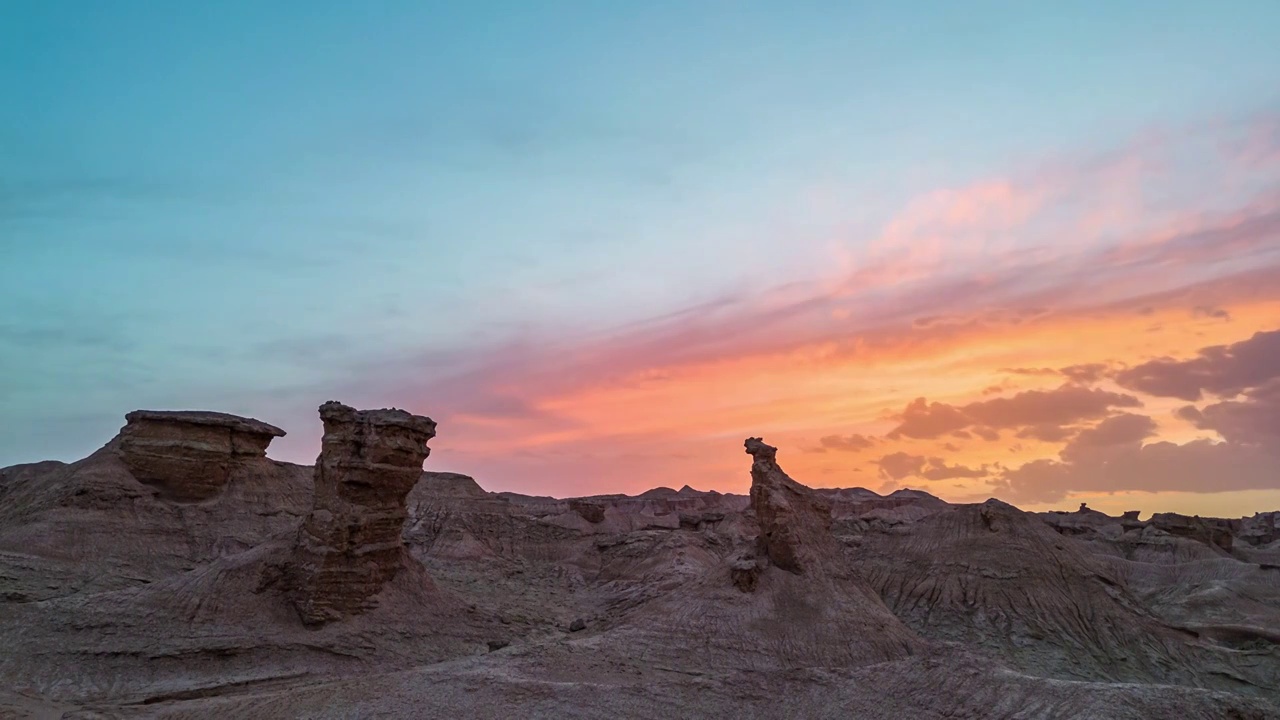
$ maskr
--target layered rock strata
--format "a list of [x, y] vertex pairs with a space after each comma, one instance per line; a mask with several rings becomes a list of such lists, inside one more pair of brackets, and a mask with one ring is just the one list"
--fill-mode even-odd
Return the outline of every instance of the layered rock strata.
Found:
[[318, 625], [358, 614], [374, 605], [374, 598], [409, 560], [403, 548], [402, 531], [407, 515], [406, 497], [422, 474], [422, 464], [430, 452], [426, 443], [435, 435], [436, 425], [431, 419], [395, 409], [359, 411], [331, 400], [318, 408], [324, 427], [322, 448], [315, 467], [314, 507], [300, 528], [288, 573], [290, 594], [300, 616], [306, 625]]
[[264, 458], [272, 439], [286, 435], [283, 430], [255, 419], [214, 412], [137, 410], [126, 415], [127, 423], [120, 433], [117, 446], [121, 459], [136, 479], [157, 489], [163, 499], [184, 502], [196, 502], [209, 499], [219, 494], [237, 469]]

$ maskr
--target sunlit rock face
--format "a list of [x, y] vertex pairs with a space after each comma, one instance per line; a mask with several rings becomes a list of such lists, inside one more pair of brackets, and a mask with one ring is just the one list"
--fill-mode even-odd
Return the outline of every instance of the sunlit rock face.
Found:
[[121, 459], [136, 479], [157, 489], [160, 498], [180, 502], [197, 502], [217, 496], [237, 470], [265, 459], [266, 451], [273, 438], [286, 435], [283, 430], [255, 419], [222, 413], [201, 411], [169, 411], [137, 410], [126, 415], [127, 423], [118, 436], [117, 445]]
[[317, 625], [355, 615], [373, 606], [374, 598], [409, 560], [403, 549], [402, 530], [407, 516], [406, 497], [422, 474], [422, 464], [430, 452], [426, 443], [436, 434], [436, 425], [431, 419], [394, 409], [360, 411], [333, 401], [319, 406], [324, 428], [321, 452], [315, 466], [314, 507], [300, 528], [289, 573], [291, 596], [302, 620], [309, 625]]

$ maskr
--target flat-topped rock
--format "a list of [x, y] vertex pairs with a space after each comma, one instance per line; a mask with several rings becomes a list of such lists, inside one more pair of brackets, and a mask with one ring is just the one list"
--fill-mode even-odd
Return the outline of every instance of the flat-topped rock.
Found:
[[151, 410], [139, 409], [126, 414], [126, 420], [130, 423], [150, 422], [193, 425], [205, 425], [226, 428], [251, 434], [268, 435], [272, 437], [282, 437], [286, 435], [285, 431], [271, 424], [252, 418], [239, 416], [227, 413], [208, 411], [180, 410]]
[[206, 500], [218, 495], [238, 468], [264, 458], [272, 439], [286, 435], [282, 429], [259, 420], [218, 412], [137, 410], [126, 414], [126, 424], [118, 436], [116, 446], [122, 460], [136, 479], [143, 483], [157, 488], [161, 498], [180, 502], [192, 502]]

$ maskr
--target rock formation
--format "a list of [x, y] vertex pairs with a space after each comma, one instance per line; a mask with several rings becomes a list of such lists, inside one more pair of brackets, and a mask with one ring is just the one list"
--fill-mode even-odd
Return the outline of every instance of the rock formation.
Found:
[[1272, 511], [1273, 512], [1256, 513], [1253, 517], [1243, 519], [1240, 523], [1238, 538], [1251, 546], [1267, 545], [1280, 539], [1280, 512]]
[[790, 478], [776, 463], [777, 448], [764, 443], [761, 438], [748, 438], [745, 442], [746, 452], [753, 457], [751, 471], [752, 483], [750, 493], [751, 503], [761, 530], [757, 543], [758, 553], [783, 570], [799, 574], [808, 569], [812, 558], [811, 552], [819, 545], [830, 543], [831, 512], [829, 503], [821, 496]]
[[331, 400], [318, 408], [324, 427], [322, 448], [315, 467], [315, 493], [313, 509], [301, 526], [288, 573], [290, 592], [299, 615], [307, 625], [318, 625], [362, 612], [373, 604], [373, 599], [407, 561], [403, 548], [402, 532], [407, 516], [406, 497], [422, 474], [422, 464], [430, 452], [426, 444], [435, 434], [436, 424], [428, 418], [393, 409], [359, 411]]
[[569, 507], [584, 519], [593, 524], [597, 524], [603, 521], [605, 516], [605, 507], [599, 503], [580, 499], [569, 500]]
[[265, 458], [266, 450], [273, 438], [286, 435], [283, 430], [255, 419], [214, 412], [137, 410], [126, 415], [127, 424], [121, 431], [118, 442], [120, 457], [138, 481], [158, 488], [161, 498], [183, 502], [196, 502], [214, 497], [225, 487], [235, 470], [252, 461]]
[[[467, 475], [420, 471], [435, 424], [400, 411], [359, 411], [333, 403], [320, 408], [326, 434], [316, 467], [299, 466], [227, 450], [227, 486], [204, 502], [174, 502], [156, 491], [191, 475], [133, 473], [124, 459], [160, 434], [140, 423], [86, 459], [0, 468], [0, 717], [482, 717], [499, 707], [518, 717], [669, 717], [960, 718], [1280, 719], [1280, 513], [1241, 519], [1112, 517], [1094, 510], [1029, 514], [1004, 503], [951, 504], [921, 491], [807, 488], [781, 470], [776, 449], [750, 438], [752, 488], [750, 496], [681, 490], [567, 499], [489, 492]], [[244, 427], [229, 422], [222, 435], [238, 438]]]
[[1219, 548], [1226, 552], [1230, 552], [1233, 545], [1233, 539], [1230, 521], [1214, 518], [1201, 518], [1197, 516], [1188, 516], [1175, 513], [1155, 513], [1149, 521], [1151, 526], [1171, 535], [1192, 539], [1207, 545]]

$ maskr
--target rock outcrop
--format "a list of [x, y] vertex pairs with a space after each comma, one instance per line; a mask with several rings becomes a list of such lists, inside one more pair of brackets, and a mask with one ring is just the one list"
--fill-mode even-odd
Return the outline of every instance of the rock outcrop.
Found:
[[251, 462], [265, 458], [266, 451], [273, 438], [286, 435], [283, 430], [255, 419], [214, 412], [137, 410], [126, 415], [127, 423], [118, 436], [118, 449], [121, 459], [136, 479], [157, 489], [163, 499], [184, 502], [198, 502], [218, 495], [236, 470]]
[[802, 575], [810, 566], [817, 545], [830, 544], [831, 511], [829, 502], [817, 493], [790, 478], [778, 465], [776, 459], [777, 448], [764, 443], [761, 438], [748, 438], [745, 442], [746, 452], [754, 458], [751, 470], [752, 483], [750, 491], [751, 505], [761, 529], [757, 542], [757, 552], [779, 568]]
[[422, 475], [422, 464], [430, 452], [426, 444], [435, 435], [436, 425], [431, 419], [395, 409], [359, 411], [331, 400], [318, 408], [324, 427], [322, 448], [315, 467], [315, 492], [313, 508], [300, 529], [289, 570], [289, 591], [300, 617], [307, 625], [318, 625], [357, 614], [373, 606], [373, 599], [408, 561], [401, 536], [407, 515], [406, 497]]
[[1181, 515], [1177, 513], [1155, 513], [1149, 521], [1149, 525], [1171, 535], [1191, 539], [1209, 546], [1218, 548], [1229, 553], [1233, 546], [1233, 539], [1231, 522], [1223, 519]]
[[1252, 546], [1268, 545], [1280, 539], [1280, 512], [1272, 511], [1273, 512], [1256, 513], [1253, 517], [1241, 519], [1240, 528], [1236, 538]]
[[569, 507], [584, 519], [593, 524], [597, 524], [603, 521], [605, 516], [605, 508], [601, 503], [578, 499], [569, 500]]

